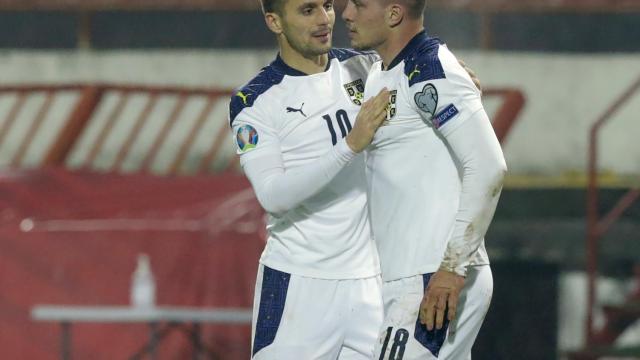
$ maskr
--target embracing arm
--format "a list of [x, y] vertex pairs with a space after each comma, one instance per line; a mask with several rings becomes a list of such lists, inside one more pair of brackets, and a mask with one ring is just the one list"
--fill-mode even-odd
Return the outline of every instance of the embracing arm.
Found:
[[290, 170], [285, 170], [280, 152], [272, 152], [243, 162], [242, 166], [246, 175], [250, 181], [261, 205], [267, 212], [277, 214], [288, 211], [296, 207], [303, 201], [314, 195], [329, 183], [345, 165], [349, 163], [356, 155], [348, 146], [345, 140], [341, 141], [323, 156], [313, 163]]
[[[390, 93], [384, 88], [379, 94], [363, 104], [357, 117], [352, 131], [325, 154], [312, 163], [292, 169], [286, 169], [284, 165], [278, 136], [273, 130], [263, 127], [255, 131], [263, 134], [264, 142], [260, 145], [256, 139], [256, 148], [241, 154], [241, 164], [254, 189], [257, 197], [262, 206], [267, 212], [275, 214], [283, 213], [297, 207], [300, 203], [319, 192], [323, 188], [360, 152], [364, 150], [371, 142], [376, 131], [386, 116], [386, 108]], [[240, 120], [236, 125], [237, 131], [242, 129], [243, 124]]]

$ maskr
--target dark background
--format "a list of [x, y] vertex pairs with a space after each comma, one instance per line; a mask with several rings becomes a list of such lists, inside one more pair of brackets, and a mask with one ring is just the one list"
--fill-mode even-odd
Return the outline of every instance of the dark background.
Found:
[[[266, 30], [261, 13], [257, 11], [199, 11], [191, 10], [117, 11], [100, 11], [84, 16], [74, 12], [56, 11], [0, 11], [0, 48], [71, 49], [77, 46], [78, 28], [84, 26], [88, 31], [92, 48], [99, 49], [201, 48], [272, 48], [276, 46], [273, 36]], [[458, 49], [485, 49], [515, 51], [558, 52], [631, 52], [640, 50], [639, 31], [640, 13], [587, 13], [543, 12], [529, 13], [511, 12], [487, 17], [472, 11], [433, 9], [426, 12], [426, 24], [429, 32], [442, 38], [452, 47]], [[346, 47], [348, 42], [342, 23], [339, 19], [336, 23], [335, 45]], [[488, 34], [483, 33], [483, 21], [488, 21]]]

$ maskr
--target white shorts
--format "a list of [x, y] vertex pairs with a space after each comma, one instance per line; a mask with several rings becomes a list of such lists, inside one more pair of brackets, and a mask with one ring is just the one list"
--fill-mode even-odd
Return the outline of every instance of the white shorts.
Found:
[[309, 278], [286, 273], [260, 265], [255, 290], [252, 331], [252, 359], [259, 360], [372, 360], [374, 347], [383, 318], [383, 309], [381, 287], [381, 280], [379, 276], [364, 279], [332, 280]]
[[471, 360], [471, 349], [482, 324], [489, 307], [493, 290], [493, 281], [490, 266], [478, 266], [469, 268], [464, 287], [459, 298], [456, 320], [450, 324], [446, 317], [443, 329], [429, 331], [419, 321], [418, 314], [419, 308], [425, 289], [432, 274], [420, 275], [383, 283], [383, 292], [385, 317], [375, 349], [375, 360], [386, 360], [442, 359], [451, 360]]

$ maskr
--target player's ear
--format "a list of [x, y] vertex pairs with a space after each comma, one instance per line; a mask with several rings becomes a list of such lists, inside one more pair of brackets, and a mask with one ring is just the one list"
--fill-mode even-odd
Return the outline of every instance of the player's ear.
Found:
[[401, 5], [392, 3], [387, 7], [386, 12], [385, 21], [389, 27], [393, 28], [401, 24], [403, 19], [405, 15], [405, 10]]
[[277, 13], [273, 12], [268, 12], [264, 14], [265, 21], [268, 28], [277, 35], [281, 34], [283, 32], [282, 19]]

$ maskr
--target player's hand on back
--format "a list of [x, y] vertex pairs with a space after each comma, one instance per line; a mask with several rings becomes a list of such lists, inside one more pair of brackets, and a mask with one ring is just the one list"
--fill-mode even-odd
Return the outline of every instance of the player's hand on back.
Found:
[[387, 111], [386, 111], [390, 98], [390, 93], [385, 87], [374, 97], [364, 102], [358, 114], [353, 128], [346, 138], [347, 145], [356, 153], [362, 152], [371, 142], [378, 128], [386, 118]]
[[463, 60], [458, 59], [458, 61], [463, 68], [469, 75], [471, 79], [480, 92], [482, 92], [482, 87], [480, 82], [475, 72], [470, 68], [469, 68]]
[[464, 285], [465, 278], [455, 273], [443, 270], [439, 270], [432, 275], [420, 305], [419, 314], [420, 322], [425, 325], [429, 331], [433, 330], [435, 324], [435, 329], [442, 329], [446, 311], [449, 322], [455, 320], [459, 295]]

